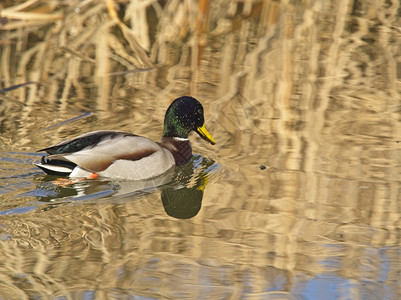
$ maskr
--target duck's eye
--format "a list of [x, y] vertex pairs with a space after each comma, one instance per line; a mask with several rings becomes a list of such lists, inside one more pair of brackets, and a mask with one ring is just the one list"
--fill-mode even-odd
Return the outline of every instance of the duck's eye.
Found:
[[204, 113], [203, 112], [203, 111], [200, 107], [197, 112], [200, 114]]

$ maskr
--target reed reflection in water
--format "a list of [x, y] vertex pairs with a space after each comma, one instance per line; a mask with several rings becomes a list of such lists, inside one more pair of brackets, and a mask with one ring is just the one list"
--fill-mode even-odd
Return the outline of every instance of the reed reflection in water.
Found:
[[[18, 4], [7, 0], [1, 13], [0, 76], [0, 151], [1, 201], [0, 212], [0, 297], [7, 299], [51, 298], [90, 299], [136, 297], [167, 299], [400, 299], [401, 270], [400, 139], [401, 104], [400, 99], [401, 26], [400, 5], [397, 1], [378, 2], [358, 1], [306, 1], [299, 3], [284, 1], [104, 1], [72, 1], [61, 3], [33, 0]], [[31, 165], [40, 159], [34, 150], [94, 129], [126, 130], [158, 140], [164, 113], [171, 100], [185, 94], [196, 96], [204, 105], [206, 122], [217, 143], [212, 148], [193, 137], [194, 161], [184, 170], [172, 170], [169, 180], [140, 189], [110, 180], [90, 181], [68, 186], [56, 185]], [[184, 201], [192, 211], [179, 218], [172, 216], [171, 209], [184, 207]], [[189, 203], [187, 193], [194, 195]], [[180, 197], [171, 195], [181, 190]]]

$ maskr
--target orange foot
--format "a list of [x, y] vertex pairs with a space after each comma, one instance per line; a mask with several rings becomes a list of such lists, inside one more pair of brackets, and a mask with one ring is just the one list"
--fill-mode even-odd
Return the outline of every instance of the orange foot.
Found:
[[93, 173], [86, 178], [88, 179], [96, 179], [100, 176], [96, 173]]
[[52, 181], [52, 183], [57, 185], [65, 187], [66, 186], [71, 185], [75, 183], [81, 182], [90, 179], [96, 179], [100, 176], [96, 173], [93, 173], [86, 178], [79, 178], [75, 179], [65, 178], [59, 178], [55, 180]]

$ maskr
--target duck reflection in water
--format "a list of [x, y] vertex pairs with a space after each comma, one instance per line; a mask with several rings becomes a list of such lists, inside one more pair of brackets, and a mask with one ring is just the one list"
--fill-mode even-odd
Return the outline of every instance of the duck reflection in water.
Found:
[[[202, 160], [192, 160], [191, 164], [188, 164], [180, 168], [178, 168], [174, 182], [179, 182], [181, 185], [171, 186], [167, 186], [161, 189], [161, 198], [165, 211], [169, 216], [181, 219], [186, 219], [191, 218], [197, 215], [201, 208], [204, 190], [207, 184], [208, 178], [210, 174], [216, 167], [214, 161], [208, 159], [202, 158]], [[195, 165], [201, 163], [198, 167]]]
[[57, 177], [50, 175], [40, 176], [37, 190], [40, 201], [51, 203], [46, 210], [68, 203], [75, 202], [115, 202], [120, 203], [134, 200], [155, 192], [160, 191], [162, 204], [166, 213], [172, 217], [182, 219], [188, 219], [197, 215], [201, 208], [204, 190], [207, 184], [209, 176], [218, 169], [218, 165], [214, 160], [195, 154], [189, 163], [183, 166], [177, 166], [164, 174], [155, 178], [140, 181], [92, 180], [79, 181], [71, 183], [64, 184]]

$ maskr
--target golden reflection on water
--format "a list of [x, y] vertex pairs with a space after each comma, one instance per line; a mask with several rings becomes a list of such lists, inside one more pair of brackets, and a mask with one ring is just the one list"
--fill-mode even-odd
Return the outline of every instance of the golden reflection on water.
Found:
[[[0, 297], [5, 299], [54, 298], [88, 299], [119, 298], [129, 295], [166, 299], [338, 299], [396, 299], [400, 297], [401, 250], [400, 245], [400, 122], [400, 4], [396, 2], [372, 3], [365, 1], [308, 1], [298, 4], [269, 0], [241, 2], [210, 1], [164, 1], [138, 5], [136, 1], [112, 2], [71, 1], [67, 6], [53, 6], [43, 1], [29, 1], [19, 7], [7, 7], [1, 11], [0, 80], [1, 172], [0, 253]], [[213, 170], [198, 168], [181, 187], [202, 191], [201, 206], [191, 219], [178, 219], [170, 215], [162, 198], [172, 190], [155, 189], [138, 194], [113, 193], [123, 184], [100, 182], [62, 189], [53, 185], [31, 165], [38, 157], [35, 150], [81, 133], [96, 129], [120, 129], [159, 139], [164, 111], [172, 99], [185, 93], [197, 97], [205, 106], [206, 122], [217, 143], [213, 148], [192, 136], [194, 151], [216, 163]], [[3, 89], [28, 83], [10, 90]]]

